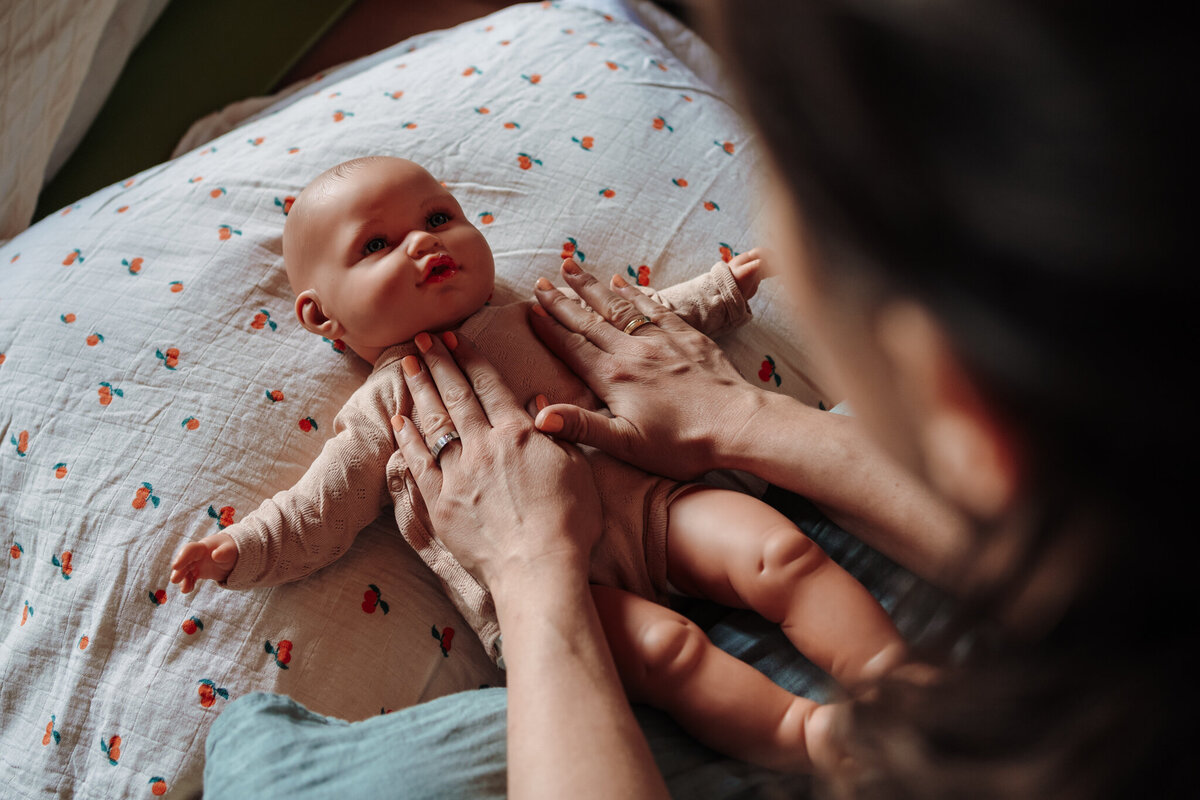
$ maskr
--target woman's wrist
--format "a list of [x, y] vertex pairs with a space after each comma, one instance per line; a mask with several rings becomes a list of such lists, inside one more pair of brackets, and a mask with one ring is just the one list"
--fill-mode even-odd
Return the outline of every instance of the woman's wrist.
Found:
[[955, 566], [961, 562], [970, 540], [970, 522], [936, 495], [915, 475], [905, 468], [869, 437], [856, 419], [809, 407], [789, 396], [758, 390], [759, 394], [739, 412], [752, 415], [723, 445], [722, 468], [742, 470], [809, 499], [818, 506], [831, 520], [893, 560], [936, 585], [954, 589], [956, 585]]
[[[790, 398], [747, 384], [735, 396], [722, 404], [723, 410], [711, 440], [711, 469], [739, 470], [770, 479], [762, 473], [772, 471], [771, 465], [778, 463], [778, 455], [772, 446], [781, 430], [780, 420], [789, 420], [798, 408], [805, 408]], [[793, 406], [789, 415], [788, 404]]]
[[503, 637], [508, 689], [508, 794], [514, 797], [667, 797], [666, 788], [622, 689], [587, 582], [586, 560], [555, 553], [543, 559], [511, 562], [492, 592]]
[[586, 586], [588, 582], [588, 554], [565, 548], [561, 551], [538, 554], [532, 557], [523, 557], [515, 553], [494, 568], [491, 575], [484, 576], [498, 610], [515, 599], [519, 600], [538, 593], [538, 587], [559, 587], [573, 585]]

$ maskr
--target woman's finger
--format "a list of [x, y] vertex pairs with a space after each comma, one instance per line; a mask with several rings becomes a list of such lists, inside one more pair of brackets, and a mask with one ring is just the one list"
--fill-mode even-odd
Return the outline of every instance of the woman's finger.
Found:
[[441, 335], [442, 342], [447, 347], [456, 363], [466, 375], [477, 399], [487, 419], [493, 426], [507, 419], [522, 417], [527, 420], [532, 414], [526, 415], [518, 400], [490, 361], [481, 353], [468, 338], [448, 331]]
[[597, 313], [605, 319], [618, 331], [625, 332], [628, 326], [645, 316], [628, 298], [617, 293], [611, 288], [600, 283], [590, 274], [582, 270], [579, 264], [570, 258], [562, 263], [562, 274], [569, 286]]
[[635, 430], [628, 420], [618, 417], [611, 417], [570, 404], [554, 404], [540, 409], [535, 419], [535, 426], [541, 431], [558, 439], [595, 447], [622, 459], [630, 452], [630, 445], [637, 439]]
[[539, 393], [525, 401], [525, 408], [530, 418], [536, 417], [540, 411], [549, 405], [549, 399], [543, 394]]
[[398, 452], [403, 459], [404, 465], [412, 475], [428, 507], [435, 504], [440, 495], [442, 487], [442, 474], [437, 462], [432, 456], [422, 437], [411, 420], [401, 415], [397, 415], [391, 420], [398, 444]]
[[[656, 301], [636, 286], [630, 284], [619, 275], [614, 274], [612, 281], [613, 289], [633, 306], [637, 314], [648, 316], [655, 325], [662, 330], [671, 333], [684, 333], [695, 332], [694, 328], [669, 309]], [[645, 333], [652, 329], [641, 327], [637, 332]]]
[[414, 417], [419, 420], [427, 448], [431, 449], [438, 439], [457, 430], [455, 424], [447, 410], [429, 372], [424, 369], [421, 361], [416, 356], [408, 355], [401, 358], [401, 364], [403, 376], [413, 400]]
[[[437, 394], [456, 431], [464, 435], [490, 427], [488, 421], [471, 384], [447, 349], [441, 337], [433, 337], [422, 331], [413, 339], [429, 370], [433, 384], [432, 391]], [[437, 438], [431, 438], [427, 428], [426, 433], [432, 444]]]
[[[587, 376], [612, 360], [613, 356], [596, 345], [585, 336], [564, 325], [548, 313], [538, 300], [531, 304], [529, 319], [532, 328], [541, 341], [562, 361], [574, 372], [587, 380]], [[578, 304], [563, 297], [563, 301], [578, 307]], [[611, 328], [604, 322], [605, 327]]]
[[595, 312], [584, 308], [576, 301], [568, 297], [542, 277], [537, 283], [534, 291], [536, 299], [543, 309], [569, 331], [580, 334], [599, 349], [611, 353], [622, 345], [622, 333], [607, 320]]

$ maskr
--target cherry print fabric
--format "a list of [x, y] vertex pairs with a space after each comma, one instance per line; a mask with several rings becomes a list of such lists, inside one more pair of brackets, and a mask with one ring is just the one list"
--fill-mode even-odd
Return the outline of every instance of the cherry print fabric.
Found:
[[[341, 344], [307, 334], [295, 320], [281, 255], [280, 234], [293, 197], [321, 170], [349, 158], [378, 152], [414, 159], [447, 183], [497, 254], [496, 304], [527, 295], [537, 276], [554, 277], [564, 254], [596, 270], [654, 286], [670, 286], [758, 244], [764, 205], [753, 178], [760, 164], [752, 135], [719, 93], [643, 28], [587, 9], [537, 2], [391, 47], [349, 77], [316, 84], [291, 102], [185, 154], [84, 197], [0, 246], [0, 588], [0, 753], [8, 796], [126, 797], [195, 794], [202, 769], [204, 735], [229, 701], [257, 690], [286, 694], [316, 712], [356, 721], [453, 692], [502, 682], [499, 673], [444, 596], [435, 577], [396, 535], [389, 514], [367, 528], [340, 560], [299, 582], [239, 593], [208, 584], [186, 597], [167, 584], [171, 556], [180, 545], [230, 525], [300, 477], [332, 433], [333, 417], [370, 370]], [[824, 400], [776, 280], [754, 297], [755, 321], [721, 340], [748, 379], [814, 404]], [[703, 44], [676, 31], [692, 52]]]

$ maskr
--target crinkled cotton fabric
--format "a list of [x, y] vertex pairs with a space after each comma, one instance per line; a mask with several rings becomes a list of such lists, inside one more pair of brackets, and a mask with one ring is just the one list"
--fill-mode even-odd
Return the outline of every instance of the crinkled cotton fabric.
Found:
[[[414, 159], [448, 185], [496, 253], [497, 304], [528, 295], [537, 276], [554, 278], [565, 253], [602, 275], [667, 287], [759, 243], [762, 202], [755, 138], [725, 100], [642, 27], [587, 10], [552, 4], [523, 5], [394, 47], [352, 76], [316, 85], [277, 110], [165, 163], [122, 180], [51, 214], [0, 247], [0, 533], [6, 554], [0, 567], [0, 758], [9, 797], [69, 796], [91, 798], [192, 794], [204, 766], [203, 741], [213, 721], [235, 699], [259, 691], [284, 693], [317, 713], [358, 721], [460, 690], [499, 685], [503, 678], [463, 623], [430, 571], [394, 534], [390, 518], [367, 527], [339, 561], [299, 582], [242, 593], [207, 585], [184, 597], [168, 584], [170, 558], [182, 543], [219, 531], [298, 479], [320, 451], [337, 411], [370, 370], [338, 341], [323, 341], [299, 327], [282, 263], [280, 234], [293, 197], [324, 168], [356, 156], [382, 153]], [[816, 405], [824, 397], [778, 281], [767, 281], [754, 299], [756, 320], [720, 341], [748, 381]]]

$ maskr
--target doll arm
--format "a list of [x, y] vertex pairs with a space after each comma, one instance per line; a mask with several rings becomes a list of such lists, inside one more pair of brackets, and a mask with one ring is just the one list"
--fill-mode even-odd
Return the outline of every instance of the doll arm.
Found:
[[363, 396], [360, 389], [334, 421], [335, 434], [296, 485], [264, 501], [254, 512], [221, 532], [183, 546], [173, 565], [172, 582], [182, 582], [184, 592], [204, 577], [222, 582], [227, 588], [240, 589], [274, 585], [302, 578], [333, 561], [349, 548], [358, 532], [376, 518], [388, 499], [385, 477], [386, 462], [395, 448], [386, 412], [372, 413], [373, 408], [384, 404]]
[[[748, 301], [756, 292], [761, 279], [773, 273], [768, 269], [765, 251], [758, 247], [735, 256], [728, 262], [717, 262], [708, 272], [662, 290], [640, 285], [635, 288], [673, 312], [694, 328], [714, 338], [728, 333], [751, 318]], [[559, 287], [561, 293], [585, 306], [585, 302], [571, 287]], [[613, 284], [619, 286], [628, 285], [623, 276], [613, 275]]]
[[[750, 295], [743, 292], [732, 268], [732, 263], [717, 262], [708, 272], [665, 289], [657, 290], [647, 286], [636, 286], [638, 290], [667, 308], [693, 327], [710, 337], [719, 337], [748, 321], [752, 315], [747, 302]], [[585, 301], [569, 287], [559, 287], [560, 293], [586, 307]], [[629, 285], [620, 275], [613, 275], [613, 283], [617, 286]], [[757, 280], [753, 280], [753, 287], [757, 288]]]
[[384, 414], [376, 421], [357, 409], [347, 407], [335, 419], [335, 434], [297, 484], [262, 503], [257, 510], [238, 525], [228, 529], [238, 546], [237, 564], [227, 577], [224, 585], [236, 589], [277, 584], [299, 579], [336, 560], [348, 549], [359, 531], [377, 517], [388, 499], [385, 478], [386, 461], [396, 447]]
[[730, 263], [718, 262], [706, 273], [670, 287], [656, 291], [643, 287], [638, 288], [656, 301], [670, 309], [690, 325], [711, 337], [718, 337], [728, 333], [751, 318], [748, 300], [756, 293], [760, 280], [768, 273], [764, 252], [756, 248], [731, 258]]

